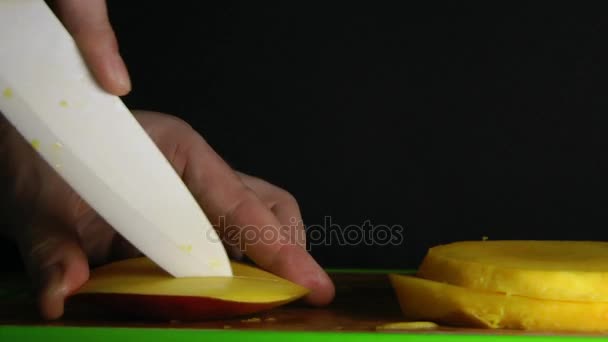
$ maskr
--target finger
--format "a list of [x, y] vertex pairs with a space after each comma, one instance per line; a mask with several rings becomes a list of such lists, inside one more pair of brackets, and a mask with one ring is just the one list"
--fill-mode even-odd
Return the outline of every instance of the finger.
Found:
[[[209, 211], [220, 213], [218, 217], [223, 217], [225, 221], [224, 226], [219, 228], [234, 232], [235, 228], [239, 237], [235, 246], [240, 247], [242, 251], [263, 268], [273, 273], [295, 282], [311, 290], [306, 299], [312, 305], [325, 305], [333, 299], [334, 293], [333, 285], [328, 276], [304, 248], [284, 238], [280, 233], [281, 224], [273, 214], [251, 190], [247, 188], [240, 193], [235, 193], [232, 204]], [[210, 190], [209, 198], [217, 190]], [[214, 199], [207, 199], [208, 202]]]
[[286, 191], [276, 186], [261, 179], [241, 172], [237, 172], [242, 182], [248, 187], [253, 190], [260, 199], [273, 213], [278, 220], [281, 226], [281, 235], [290, 243], [296, 244], [306, 249], [306, 236], [302, 218], [298, 203], [292, 195]]
[[[183, 176], [185, 181], [205, 212], [209, 215], [210, 220], [224, 232], [228, 229], [239, 231], [241, 241], [245, 240], [245, 253], [262, 268], [299, 284], [311, 290], [310, 295], [306, 298], [309, 303], [315, 305], [325, 305], [333, 299], [334, 287], [328, 276], [303, 247], [282, 241], [279, 234], [261, 239], [263, 231], [279, 230], [280, 222], [270, 209], [257, 197], [255, 193], [242, 182], [239, 177], [206, 143], [199, 135], [193, 134], [193, 139], [187, 148], [188, 154], [187, 161], [184, 165]], [[246, 232], [259, 233], [253, 240], [246, 237]]]
[[65, 299], [87, 281], [89, 274], [87, 259], [81, 248], [76, 235], [68, 229], [64, 229], [59, 223], [46, 219], [35, 219], [32, 225], [20, 232], [17, 236], [17, 240], [26, 268], [38, 291], [38, 300], [40, 313], [46, 319], [57, 319], [63, 315]]
[[120, 54], [116, 37], [109, 21], [107, 9], [106, 0], [55, 0], [55, 11], [75, 40], [88, 66], [100, 85], [107, 91], [119, 96], [126, 95], [131, 89], [131, 81], [125, 64]]
[[[279, 227], [280, 223], [271, 210], [266, 207], [253, 191], [242, 182], [239, 177], [187, 123], [159, 113], [140, 111], [134, 111], [136, 117], [171, 162], [175, 169], [182, 177], [188, 187], [220, 234], [225, 236], [226, 229], [235, 228], [241, 230], [240, 236], [244, 230], [251, 232], [255, 229], [259, 230], [265, 227]], [[302, 247], [283, 243], [279, 237], [273, 240], [247, 245], [247, 254], [260, 267], [308, 288], [311, 292], [307, 299], [309, 303], [319, 305], [327, 304], [334, 297], [334, 287], [328, 276], [309, 254]]]

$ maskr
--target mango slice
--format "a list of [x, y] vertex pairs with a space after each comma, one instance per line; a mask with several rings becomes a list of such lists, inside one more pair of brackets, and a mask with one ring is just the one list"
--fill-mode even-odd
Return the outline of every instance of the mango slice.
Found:
[[91, 271], [90, 279], [71, 297], [70, 301], [136, 317], [173, 320], [190, 320], [217, 319], [245, 315], [276, 307], [296, 300], [310, 293], [308, 289], [257, 268], [236, 262], [232, 262], [234, 277], [203, 277], [175, 278], [171, 276], [146, 257], [125, 260], [105, 265]]
[[519, 329], [542, 331], [602, 332], [608, 331], [608, 303], [598, 302], [576, 302], [545, 300], [519, 296], [480, 291], [406, 275], [390, 274], [390, 280], [395, 290], [402, 310], [406, 319], [419, 320], [427, 320], [448, 325], [469, 327]]
[[424, 278], [467, 288], [542, 299], [556, 300], [608, 302], [608, 242], [574, 241], [462, 241], [434, 247], [429, 250], [418, 270], [417, 276]]

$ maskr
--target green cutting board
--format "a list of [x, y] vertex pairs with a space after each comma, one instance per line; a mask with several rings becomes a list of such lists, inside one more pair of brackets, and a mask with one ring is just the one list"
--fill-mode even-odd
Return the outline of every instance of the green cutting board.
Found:
[[68, 312], [61, 320], [51, 322], [41, 321], [37, 315], [33, 297], [28, 293], [26, 283], [11, 276], [0, 284], [0, 341], [73, 341], [82, 342], [105, 341], [115, 342], [174, 341], [293, 341], [438, 341], [586, 341], [608, 337], [595, 334], [534, 333], [509, 330], [463, 329], [443, 326], [433, 330], [377, 331], [376, 327], [387, 323], [404, 321], [387, 274], [392, 273], [409, 273], [413, 271], [385, 270], [328, 270], [336, 285], [336, 298], [332, 304], [324, 308], [312, 308], [300, 303], [294, 303], [254, 315], [225, 320], [198, 322], [156, 322], [119, 319], [94, 313], [82, 315]]

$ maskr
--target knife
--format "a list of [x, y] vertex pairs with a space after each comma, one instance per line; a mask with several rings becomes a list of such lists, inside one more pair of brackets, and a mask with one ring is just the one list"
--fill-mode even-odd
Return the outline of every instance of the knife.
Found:
[[42, 157], [82, 198], [122, 236], [162, 268], [174, 277], [221, 276], [233, 276], [227, 253], [217, 233], [201, 208], [179, 176], [119, 97], [114, 96], [102, 90], [90, 73], [73, 39], [43, 0], [0, 0], [0, 110], [8, 120]]

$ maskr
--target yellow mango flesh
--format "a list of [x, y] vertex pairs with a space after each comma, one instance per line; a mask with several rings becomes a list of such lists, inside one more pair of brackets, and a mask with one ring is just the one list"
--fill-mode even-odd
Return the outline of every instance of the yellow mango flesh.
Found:
[[480, 291], [411, 276], [392, 274], [390, 279], [395, 290], [402, 310], [406, 318], [416, 320], [428, 320], [449, 325], [456, 325], [470, 327], [518, 329], [542, 331], [603, 332], [608, 331], [608, 303], [598, 302], [575, 302], [548, 300]]
[[124, 260], [103, 266], [93, 270], [88, 281], [74, 295], [89, 294], [101, 294], [142, 295], [175, 297], [202, 297], [241, 303], [268, 303], [293, 301], [307, 294], [309, 290], [303, 287], [257, 268], [232, 261], [233, 277], [204, 277], [174, 278], [159, 267], [149, 259], [144, 257]]
[[428, 279], [472, 289], [553, 300], [608, 302], [608, 243], [583, 241], [464, 241], [434, 247], [429, 250], [418, 270], [417, 276]]

